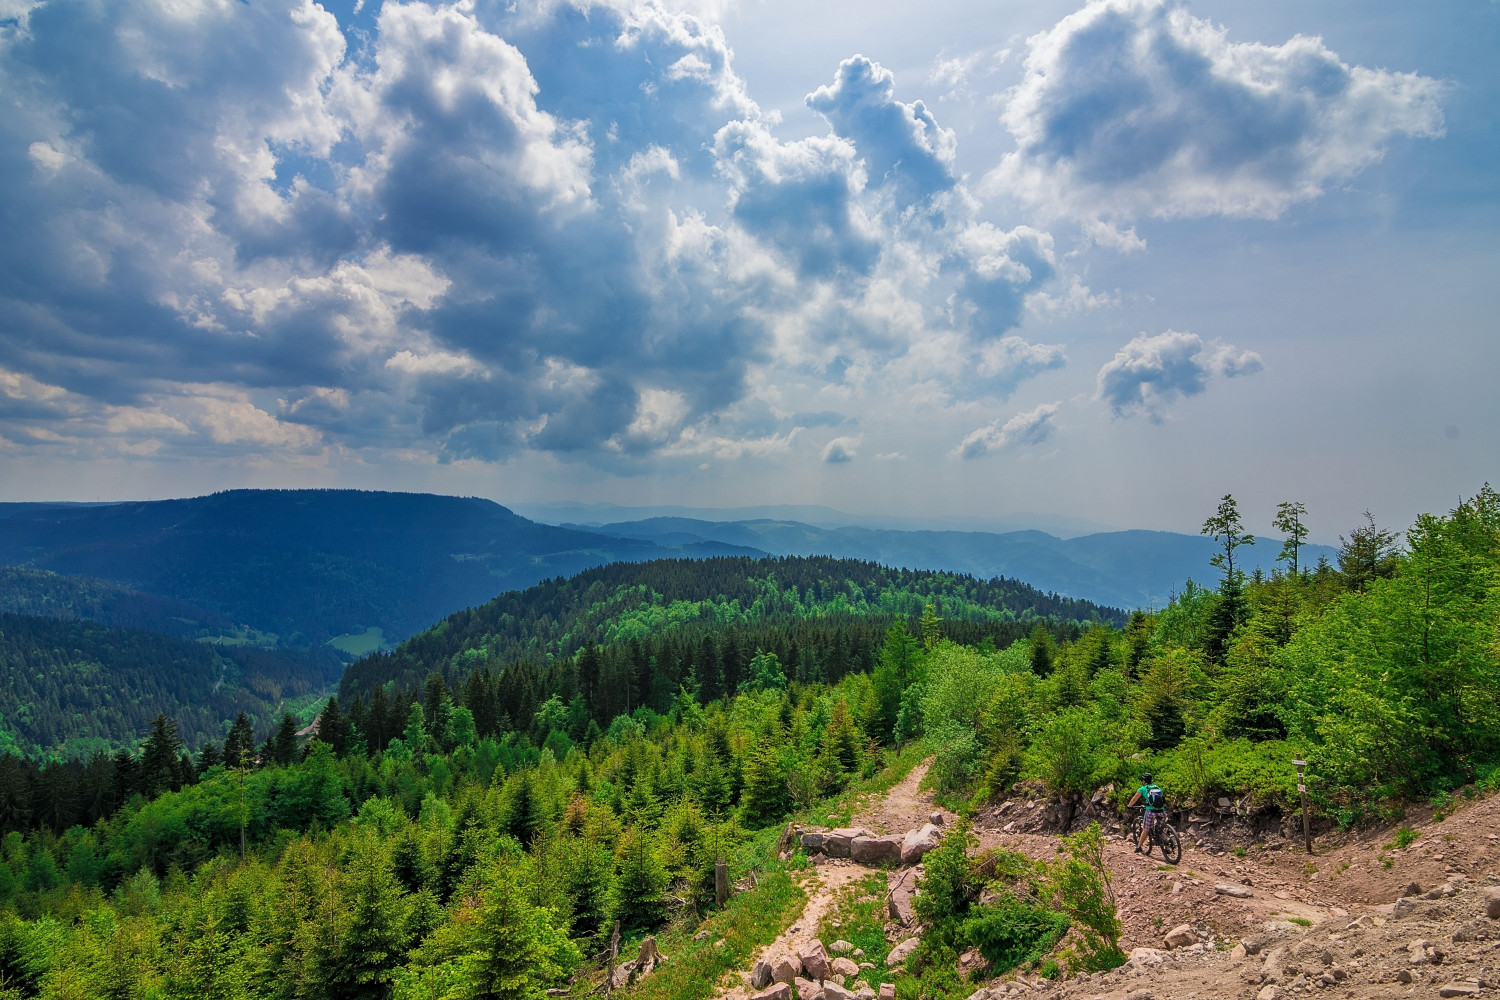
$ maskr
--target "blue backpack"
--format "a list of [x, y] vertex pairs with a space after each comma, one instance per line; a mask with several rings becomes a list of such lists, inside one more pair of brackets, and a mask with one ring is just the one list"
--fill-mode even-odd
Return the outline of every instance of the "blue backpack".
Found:
[[1163, 790], [1158, 786], [1153, 784], [1147, 787], [1145, 797], [1146, 805], [1154, 810], [1165, 809], [1165, 796]]

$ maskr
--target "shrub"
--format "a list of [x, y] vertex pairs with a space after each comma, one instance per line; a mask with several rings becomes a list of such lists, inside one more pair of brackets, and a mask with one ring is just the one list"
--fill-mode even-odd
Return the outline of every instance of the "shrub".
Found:
[[991, 964], [993, 973], [998, 974], [1025, 964], [1037, 962], [1054, 948], [1069, 928], [1070, 922], [1067, 916], [1041, 906], [1029, 904], [1010, 896], [998, 904], [984, 907], [971, 914], [962, 925], [962, 939], [977, 949]]

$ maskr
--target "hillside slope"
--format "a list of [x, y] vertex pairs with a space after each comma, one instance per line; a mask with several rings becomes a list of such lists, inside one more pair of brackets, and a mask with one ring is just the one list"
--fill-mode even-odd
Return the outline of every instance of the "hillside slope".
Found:
[[291, 702], [318, 694], [337, 678], [340, 665], [336, 659], [246, 647], [216, 646], [136, 629], [111, 628], [95, 622], [0, 613], [0, 749], [60, 758], [132, 743], [144, 737], [158, 712], [177, 719], [184, 742], [193, 748], [210, 739], [222, 739], [229, 721], [242, 711], [263, 727]]

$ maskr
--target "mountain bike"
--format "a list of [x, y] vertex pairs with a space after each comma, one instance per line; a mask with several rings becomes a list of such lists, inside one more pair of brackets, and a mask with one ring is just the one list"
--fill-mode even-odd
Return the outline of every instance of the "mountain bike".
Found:
[[[1148, 857], [1153, 846], [1160, 846], [1162, 850], [1162, 857], [1168, 864], [1175, 865], [1180, 861], [1182, 851], [1180, 837], [1163, 812], [1162, 816], [1150, 832], [1145, 852]], [[1144, 808], [1141, 814], [1137, 815], [1131, 826], [1131, 844], [1139, 844], [1141, 831], [1144, 823]]]

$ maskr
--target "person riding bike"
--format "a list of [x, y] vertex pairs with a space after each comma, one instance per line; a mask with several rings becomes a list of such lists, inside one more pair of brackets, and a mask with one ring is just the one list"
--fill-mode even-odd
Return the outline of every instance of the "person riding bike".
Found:
[[1141, 775], [1142, 784], [1136, 791], [1127, 805], [1129, 809], [1141, 804], [1145, 806], [1142, 826], [1138, 841], [1135, 847], [1135, 853], [1143, 853], [1149, 850], [1150, 837], [1157, 824], [1165, 819], [1166, 807], [1164, 791], [1152, 782], [1152, 773], [1148, 772]]

